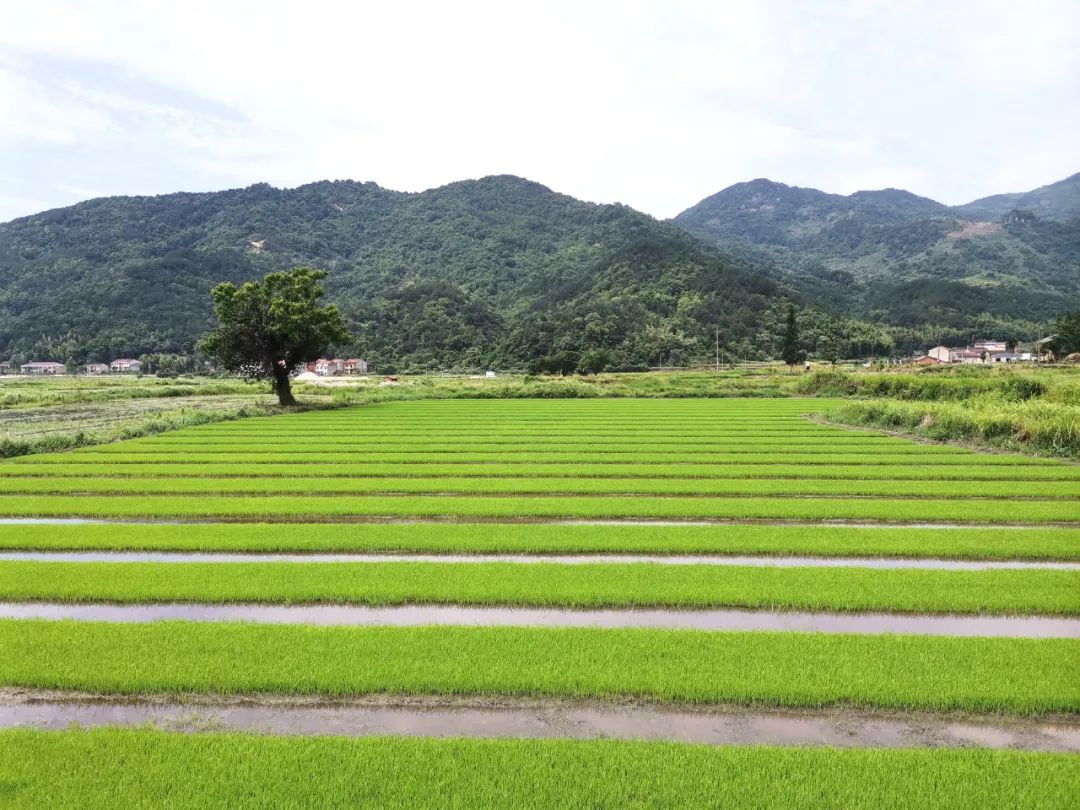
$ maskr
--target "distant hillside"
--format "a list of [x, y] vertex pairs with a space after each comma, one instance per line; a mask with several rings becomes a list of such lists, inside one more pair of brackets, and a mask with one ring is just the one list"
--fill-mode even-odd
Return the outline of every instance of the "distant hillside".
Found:
[[717, 327], [726, 344], [760, 356], [772, 336], [762, 335], [764, 314], [780, 300], [777, 284], [754, 259], [724, 254], [680, 229], [623, 206], [584, 203], [518, 177], [500, 176], [456, 183], [419, 194], [394, 193], [367, 182], [320, 182], [285, 191], [262, 184], [224, 192], [99, 199], [0, 224], [0, 358], [38, 356], [78, 362], [151, 352], [187, 352], [212, 323], [208, 292], [216, 281], [252, 279], [272, 269], [307, 263], [329, 269], [328, 294], [344, 308], [358, 340], [349, 350], [364, 354], [383, 367], [427, 368], [509, 366], [561, 369], [646, 366], [710, 352]]
[[865, 191], [845, 196], [789, 186], [762, 179], [736, 184], [682, 212], [673, 221], [718, 246], [748, 245], [771, 256], [787, 283], [802, 291], [804, 298], [832, 310], [930, 334], [978, 329], [1021, 337], [1032, 333], [1062, 307], [1080, 305], [1080, 174], [1027, 194], [1003, 195], [952, 208], [901, 190]]
[[980, 199], [952, 209], [957, 215], [970, 219], [998, 219], [1017, 209], [1030, 212], [1041, 218], [1064, 221], [1080, 219], [1080, 172], [1060, 181], [1028, 192], [996, 195]]

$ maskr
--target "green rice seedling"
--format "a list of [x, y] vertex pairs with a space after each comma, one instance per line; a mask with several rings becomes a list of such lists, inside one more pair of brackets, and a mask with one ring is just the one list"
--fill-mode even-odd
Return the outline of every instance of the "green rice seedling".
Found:
[[1018, 486], [1016, 481], [897, 481], [865, 478], [854, 480], [805, 479], [699, 479], [509, 478], [453, 478], [387, 477], [303, 478], [295, 475], [284, 479], [227, 477], [119, 478], [93, 477], [25, 478], [0, 476], [0, 493], [13, 494], [248, 494], [307, 495], [385, 493], [536, 494], [609, 494], [743, 496], [782, 495], [828, 496], [832, 495], [967, 498], [996, 496], [1015, 499], [1024, 497], [1080, 499], [1080, 481], [1043, 481], [1037, 488]]
[[1080, 522], [1080, 505], [1069, 501], [988, 499], [984, 500], [933, 499], [756, 497], [695, 497], [633, 498], [610, 496], [366, 496], [362, 495], [333, 497], [148, 495], [136, 497], [105, 495], [93, 497], [63, 495], [49, 496], [0, 495], [0, 515], [11, 517], [100, 517], [127, 518], [216, 517], [257, 518], [395, 517], [530, 518], [780, 520], [858, 520], [901, 523], [906, 522], [994, 523], [1023, 524]]
[[891, 557], [990, 560], [1080, 560], [1080, 529], [1051, 527], [1029, 528], [875, 528], [832, 526], [762, 526], [733, 524], [706, 526], [640, 525], [624, 526], [418, 523], [397, 525], [349, 524], [95, 524], [78, 525], [0, 525], [0, 548], [19, 550], [127, 550], [261, 552], [366, 552], [575, 554], [580, 553], [615, 554], [799, 555], [825, 557]]
[[703, 464], [602, 464], [443, 462], [435, 464], [367, 462], [362, 460], [332, 464], [214, 463], [100, 462], [96, 464], [64, 463], [43, 460], [36, 463], [0, 465], [0, 479], [35, 477], [84, 477], [92, 472], [94, 477], [143, 478], [262, 478], [437, 478], [620, 479], [624, 480], [679, 479], [697, 480], [722, 479], [828, 480], [847, 481], [864, 479], [927, 482], [999, 482], [1012, 485], [1013, 493], [1039, 495], [1042, 491], [1036, 481], [1080, 482], [1080, 465], [1026, 465], [1013, 468], [1005, 465], [886, 465], [758, 464], [707, 465]]
[[1080, 572], [1065, 570], [1011, 570], [955, 571], [900, 569], [633, 564], [454, 563], [414, 562], [356, 563], [181, 563], [0, 561], [0, 600], [16, 602], [200, 603], [333, 604], [392, 605], [417, 604], [493, 605], [572, 608], [735, 608], [854, 612], [1080, 615]]
[[12, 810], [36, 810], [41, 807], [110, 810], [117, 807], [376, 807], [401, 810], [422, 807], [659, 807], [714, 808], [718, 797], [732, 810], [761, 807], [762, 796], [777, 810], [822, 806], [872, 810], [886, 806], [900, 810], [979, 810], [994, 806], [1038, 810], [1073, 807], [1080, 783], [1080, 767], [1075, 756], [1017, 751], [791, 748], [754, 746], [713, 746], [608, 740], [569, 740], [292, 737], [229, 733], [187, 734], [115, 728], [59, 731], [8, 730], [0, 732], [0, 784], [5, 784], [4, 801]]
[[1080, 712], [1079, 640], [764, 632], [719, 632], [630, 629], [487, 627], [337, 627], [205, 622], [106, 623], [0, 619], [0, 684], [12, 687], [77, 690], [101, 694], [196, 693], [281, 693], [332, 696], [375, 694], [501, 695], [796, 707], [850, 706], [937, 711], [1006, 712], [1015, 714], [1074, 713]]

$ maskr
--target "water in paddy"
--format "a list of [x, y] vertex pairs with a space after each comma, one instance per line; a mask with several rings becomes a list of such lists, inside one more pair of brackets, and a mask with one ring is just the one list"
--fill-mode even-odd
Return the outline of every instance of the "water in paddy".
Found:
[[235, 621], [277, 624], [305, 624], [325, 626], [514, 626], [689, 629], [747, 631], [755, 630], [879, 634], [903, 634], [1037, 638], [1080, 638], [1080, 619], [1037, 617], [941, 616], [860, 613], [849, 614], [736, 610], [588, 610], [446, 606], [413, 606], [373, 607], [353, 605], [317, 605], [295, 606], [230, 604], [218, 605], [177, 603], [137, 605], [33, 603], [0, 603], [0, 618], [67, 619], [112, 622], [148, 622], [170, 620], [209, 622]]
[[784, 712], [713, 710], [688, 711], [653, 707], [604, 706], [515, 701], [503, 705], [417, 700], [398, 705], [362, 701], [312, 705], [247, 698], [217, 704], [64, 700], [27, 694], [0, 700], [0, 728], [25, 727], [48, 729], [107, 726], [141, 727], [149, 724], [175, 731], [253, 731], [286, 735], [403, 736], [505, 738], [624, 739], [670, 741], [716, 745], [825, 745], [833, 747], [965, 747], [1080, 752], [1080, 725], [1069, 722], [958, 720], [930, 715], [888, 715], [839, 710]]

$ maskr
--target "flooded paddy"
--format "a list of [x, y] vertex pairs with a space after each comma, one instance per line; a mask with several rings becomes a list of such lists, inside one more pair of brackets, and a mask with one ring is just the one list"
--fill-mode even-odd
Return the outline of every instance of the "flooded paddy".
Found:
[[159, 621], [240, 622], [326, 626], [472, 626], [691, 629], [717, 631], [772, 631], [818, 633], [901, 634], [940, 636], [1080, 639], [1080, 619], [1037, 617], [955, 616], [855, 613], [849, 614], [742, 610], [564, 609], [479, 607], [432, 605], [373, 607], [357, 605], [305, 605], [291, 606], [248, 604], [141, 604], [137, 605], [34, 603], [0, 603], [0, 618], [146, 623]]
[[678, 709], [667, 707], [500, 699], [496, 701], [377, 698], [330, 702], [260, 698], [102, 700], [89, 696], [26, 692], [0, 695], [0, 728], [66, 729], [75, 726], [87, 728], [107, 726], [143, 727], [149, 724], [178, 732], [214, 732], [235, 731], [302, 736], [308, 735], [454, 737], [554, 739], [614, 739], [664, 741], [714, 745], [769, 745], [894, 748], [927, 747], [974, 747], [1039, 751], [1080, 752], [1080, 723], [1066, 719], [1036, 720], [868, 712], [848, 709], [771, 711], [731, 708]]

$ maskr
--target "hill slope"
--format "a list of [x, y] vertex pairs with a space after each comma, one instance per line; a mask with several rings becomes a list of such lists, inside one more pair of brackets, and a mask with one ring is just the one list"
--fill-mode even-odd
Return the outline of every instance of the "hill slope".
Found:
[[150, 352], [187, 352], [212, 323], [208, 292], [216, 281], [251, 279], [273, 269], [308, 263], [329, 269], [328, 293], [347, 313], [358, 341], [351, 348], [386, 367], [517, 366], [569, 369], [584, 365], [638, 366], [683, 359], [711, 348], [714, 328], [722, 329], [726, 343], [760, 350], [762, 318], [779, 293], [776, 283], [753, 261], [722, 254], [678, 228], [622, 206], [584, 203], [518, 177], [501, 176], [457, 183], [414, 195], [389, 191], [370, 183], [320, 182], [284, 191], [265, 185], [214, 193], [100, 199], [0, 224], [0, 358], [37, 355], [77, 362]]
[[[896, 189], [839, 195], [785, 185], [762, 179], [729, 187], [681, 213], [673, 221], [717, 245], [747, 244], [770, 254], [790, 284], [803, 291], [806, 298], [833, 309], [910, 329], [959, 333], [975, 328], [1027, 338], [1060, 309], [1080, 303], [1080, 174], [1063, 181], [1023, 195], [1001, 195], [954, 208]], [[1017, 209], [1018, 204], [1040, 212]]]

